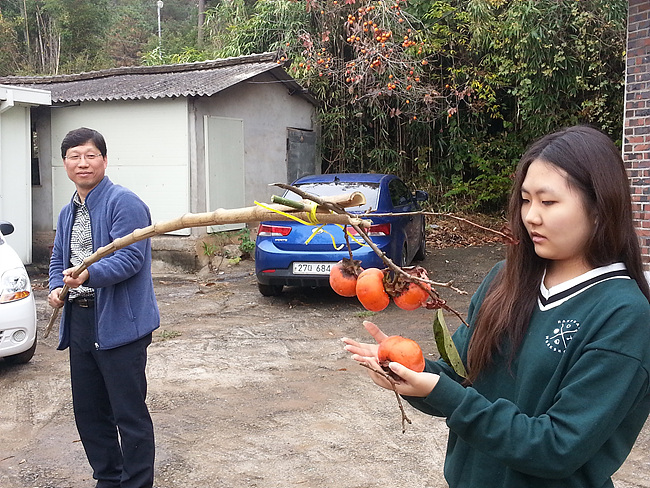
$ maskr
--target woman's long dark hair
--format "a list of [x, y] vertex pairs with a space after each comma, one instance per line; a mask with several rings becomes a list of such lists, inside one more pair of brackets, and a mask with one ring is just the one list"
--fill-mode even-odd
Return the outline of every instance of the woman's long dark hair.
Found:
[[482, 371], [490, 365], [495, 354], [508, 354], [512, 361], [521, 343], [537, 300], [538, 292], [547, 261], [537, 255], [521, 217], [521, 187], [531, 163], [537, 159], [553, 165], [567, 172], [569, 185], [581, 194], [585, 207], [596, 222], [586, 248], [585, 259], [593, 268], [619, 262], [623, 262], [645, 296], [650, 302], [650, 291], [644, 275], [638, 237], [633, 222], [629, 182], [620, 152], [609, 138], [598, 130], [585, 126], [576, 126], [548, 135], [531, 145], [518, 164], [508, 209], [510, 227], [518, 244], [508, 246], [505, 264], [488, 291], [479, 311], [469, 347], [467, 362], [470, 381], [474, 381]]

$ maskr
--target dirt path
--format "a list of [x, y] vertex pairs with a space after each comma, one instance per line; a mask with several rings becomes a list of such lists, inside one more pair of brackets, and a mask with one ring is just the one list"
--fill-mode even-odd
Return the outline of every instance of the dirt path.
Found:
[[[328, 487], [347, 488], [406, 486], [413, 488], [443, 488], [442, 465], [447, 437], [444, 421], [423, 415], [407, 406], [412, 423], [402, 435], [398, 408], [394, 395], [372, 385], [361, 367], [351, 361], [338, 340], [344, 336], [366, 339], [361, 323], [366, 315], [356, 299], [340, 298], [328, 290], [287, 290], [281, 298], [264, 298], [257, 292], [251, 261], [244, 261], [209, 280], [181, 273], [155, 272], [154, 279], [163, 322], [148, 353], [149, 401], [157, 435], [157, 488]], [[67, 353], [55, 351], [55, 334], [41, 342], [32, 363], [24, 366], [10, 366], [0, 362], [0, 486], [4, 488], [57, 488], [94, 486], [74, 424], [71, 408]], [[491, 266], [504, 255], [500, 245], [484, 246], [432, 251], [424, 264], [434, 280], [455, 280], [455, 285], [472, 293]], [[435, 351], [431, 326], [433, 311], [404, 312], [393, 306], [371, 318], [387, 332], [403, 334], [417, 340], [428, 354]], [[650, 436], [645, 431], [629, 461], [617, 475], [617, 488], [650, 487], [650, 467], [647, 453]], [[470, 297], [439, 290], [452, 306], [465, 315]], [[44, 290], [37, 290], [40, 325], [44, 327], [49, 317]], [[449, 323], [457, 327], [458, 320], [448, 315]], [[35, 277], [36, 284], [44, 284], [44, 277]]]

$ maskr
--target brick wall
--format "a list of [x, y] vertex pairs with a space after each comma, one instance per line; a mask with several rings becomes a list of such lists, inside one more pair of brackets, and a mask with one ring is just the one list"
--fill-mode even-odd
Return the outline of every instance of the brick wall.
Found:
[[627, 55], [623, 157], [627, 167], [631, 185], [634, 217], [641, 244], [646, 270], [650, 270], [650, 2], [646, 0], [629, 0], [628, 23]]

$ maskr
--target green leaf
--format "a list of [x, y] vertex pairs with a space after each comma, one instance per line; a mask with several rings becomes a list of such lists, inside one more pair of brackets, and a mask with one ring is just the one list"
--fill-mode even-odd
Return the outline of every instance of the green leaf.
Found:
[[466, 370], [451, 336], [445, 322], [442, 309], [438, 309], [438, 310], [433, 323], [433, 330], [436, 343], [439, 352], [444, 361], [450, 365], [458, 375], [464, 378], [467, 378], [467, 374]]

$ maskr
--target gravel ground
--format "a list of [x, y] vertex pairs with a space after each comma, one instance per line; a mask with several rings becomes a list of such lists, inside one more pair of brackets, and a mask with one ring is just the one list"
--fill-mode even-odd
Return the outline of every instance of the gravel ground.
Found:
[[[361, 324], [369, 316], [355, 299], [340, 298], [328, 290], [288, 289], [280, 298], [261, 297], [256, 288], [251, 260], [223, 268], [220, 274], [187, 274], [158, 263], [153, 276], [163, 321], [148, 352], [149, 401], [157, 436], [156, 486], [160, 488], [323, 487], [352, 488], [375, 487], [444, 488], [442, 469], [447, 433], [444, 421], [427, 416], [405, 406], [412, 423], [402, 434], [399, 409], [394, 395], [373, 385], [364, 371], [343, 352], [340, 337], [367, 338]], [[4, 488], [58, 488], [95, 486], [72, 417], [67, 352], [56, 351], [55, 334], [40, 342], [34, 359], [27, 365], [13, 366], [0, 362], [0, 486]], [[464, 316], [471, 295], [492, 265], [504, 256], [499, 243], [475, 246], [432, 250], [423, 265], [436, 281], [454, 280], [454, 284], [470, 293], [462, 296], [441, 288], [439, 293]], [[387, 332], [415, 338], [430, 357], [437, 357], [431, 326], [434, 312], [425, 310], [406, 312], [393, 306], [369, 318]], [[646, 427], [626, 464], [616, 475], [616, 488], [650, 487], [649, 431]], [[51, 315], [46, 303], [45, 276], [34, 275], [41, 331]], [[454, 329], [460, 322], [450, 314], [447, 322]]]

